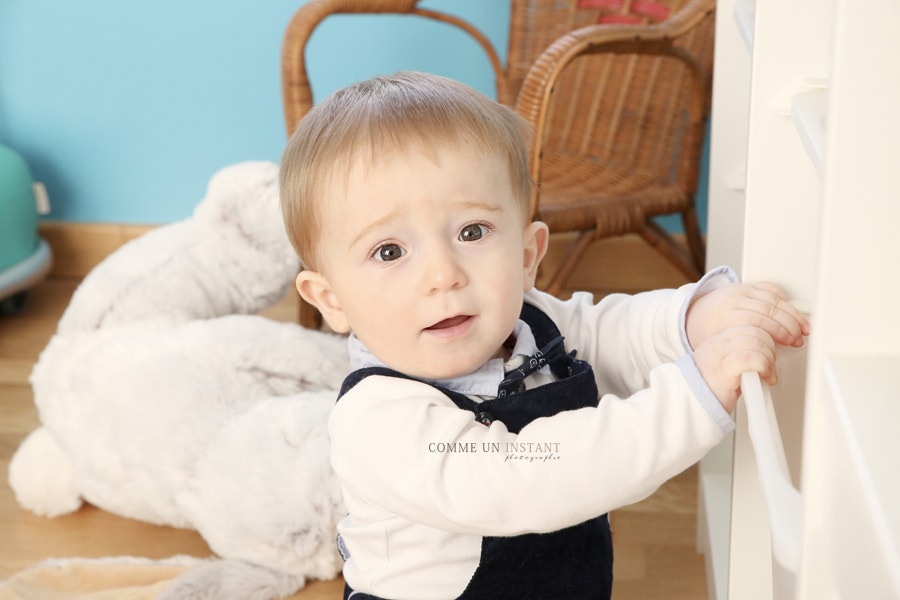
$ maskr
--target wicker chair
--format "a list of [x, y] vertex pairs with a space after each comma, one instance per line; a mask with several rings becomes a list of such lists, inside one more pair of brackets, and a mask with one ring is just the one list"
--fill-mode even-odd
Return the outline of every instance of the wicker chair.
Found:
[[[566, 258], [545, 289], [557, 295], [590, 244], [600, 238], [634, 233], [640, 235], [691, 279], [701, 275], [704, 265], [704, 246], [694, 205], [703, 139], [710, 102], [715, 0], [511, 0], [509, 47], [505, 68], [488, 39], [470, 24], [454, 16], [418, 7], [418, 0], [311, 0], [299, 9], [286, 29], [282, 52], [283, 101], [288, 135], [312, 105], [312, 93], [305, 65], [306, 43], [316, 26], [329, 15], [339, 13], [397, 13], [437, 20], [462, 29], [473, 37], [485, 51], [495, 71], [498, 100], [513, 107], [534, 125], [536, 132], [531, 153], [532, 174], [537, 184], [532, 200], [533, 216], [547, 223], [552, 233], [579, 232]], [[680, 213], [685, 230], [686, 248], [655, 223], [654, 216]], [[301, 310], [301, 323], [315, 325], [316, 319]]]

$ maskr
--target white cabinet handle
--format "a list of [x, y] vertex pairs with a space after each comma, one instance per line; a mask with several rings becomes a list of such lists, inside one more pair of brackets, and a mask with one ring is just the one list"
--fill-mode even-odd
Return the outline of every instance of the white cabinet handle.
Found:
[[748, 430], [756, 459], [761, 488], [769, 517], [773, 555], [776, 561], [789, 571], [796, 573], [799, 567], [802, 514], [802, 498], [798, 490], [792, 486], [770, 391], [768, 385], [760, 380], [758, 373], [748, 372], [742, 375], [741, 387], [748, 420]]

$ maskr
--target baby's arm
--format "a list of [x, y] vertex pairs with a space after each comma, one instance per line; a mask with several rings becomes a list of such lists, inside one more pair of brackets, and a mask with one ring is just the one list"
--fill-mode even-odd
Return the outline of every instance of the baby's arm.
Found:
[[708, 390], [709, 401], [728, 423], [713, 419], [676, 364], [665, 364], [653, 370], [648, 387], [624, 399], [606, 393], [596, 407], [572, 410], [532, 421], [517, 434], [508, 431], [499, 420], [487, 427], [475, 421], [471, 412], [457, 408], [441, 391], [419, 382], [376, 376], [365, 378], [337, 403], [328, 422], [333, 466], [343, 483], [346, 507], [360, 522], [379, 523], [398, 517], [447, 531], [483, 535], [511, 535], [559, 530], [648, 496], [662, 483], [697, 461], [729, 431], [730, 419]]
[[[675, 362], [693, 351], [686, 332], [687, 310], [696, 304], [696, 298], [709, 296], [717, 289], [734, 285], [738, 277], [729, 269], [721, 267], [707, 273], [699, 282], [685, 285], [675, 289], [662, 289], [634, 294], [609, 294], [596, 303], [591, 295], [583, 292], [574, 294], [570, 300], [562, 300], [538, 291], [528, 292], [525, 300], [538, 307], [551, 317], [565, 337], [567, 350], [577, 350], [577, 357], [592, 364], [601, 391], [627, 396], [648, 386], [650, 372], [659, 365]], [[700, 304], [699, 319], [703, 318], [703, 308]]]

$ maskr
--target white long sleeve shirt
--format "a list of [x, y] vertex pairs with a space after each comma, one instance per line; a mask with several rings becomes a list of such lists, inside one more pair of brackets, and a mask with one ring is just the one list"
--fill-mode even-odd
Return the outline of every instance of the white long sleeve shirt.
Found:
[[[348, 556], [343, 575], [352, 589], [395, 600], [454, 598], [463, 591], [479, 563], [482, 537], [556, 531], [648, 497], [661, 484], [697, 461], [733, 428], [733, 421], [706, 385], [693, 362], [685, 331], [685, 313], [692, 297], [735, 279], [731, 270], [721, 269], [709, 273], [697, 284], [633, 295], [611, 295], [595, 304], [589, 294], [579, 293], [567, 302], [534, 290], [524, 299], [550, 316], [565, 337], [566, 349], [592, 365], [601, 398], [597, 407], [574, 410], [535, 420], [514, 435], [499, 421], [485, 428], [434, 386], [416, 381], [384, 376], [369, 376], [348, 391], [335, 406], [329, 421], [333, 466], [341, 481], [349, 515], [337, 526]], [[495, 391], [504, 371], [501, 360], [472, 375], [439, 385], [475, 395]], [[355, 340], [350, 349], [357, 367], [378, 364]], [[534, 341], [530, 334], [522, 334], [520, 322], [515, 353], [530, 354]]]

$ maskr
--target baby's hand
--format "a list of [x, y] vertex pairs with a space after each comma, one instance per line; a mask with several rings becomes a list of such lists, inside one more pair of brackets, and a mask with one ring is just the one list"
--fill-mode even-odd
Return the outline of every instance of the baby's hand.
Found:
[[696, 298], [689, 307], [686, 318], [686, 332], [692, 348], [698, 348], [709, 338], [732, 327], [748, 325], [760, 328], [769, 334], [777, 344], [798, 347], [803, 346], [803, 336], [809, 334], [809, 321], [787, 300], [782, 290], [772, 283], [763, 282], [755, 284], [733, 284], [720, 288]]
[[705, 340], [695, 351], [693, 357], [696, 365], [707, 384], [725, 409], [731, 414], [740, 394], [741, 375], [749, 370], [760, 373], [760, 378], [773, 386], [777, 381], [775, 362], [775, 342], [767, 332], [757, 327], [743, 325], [729, 328]]

